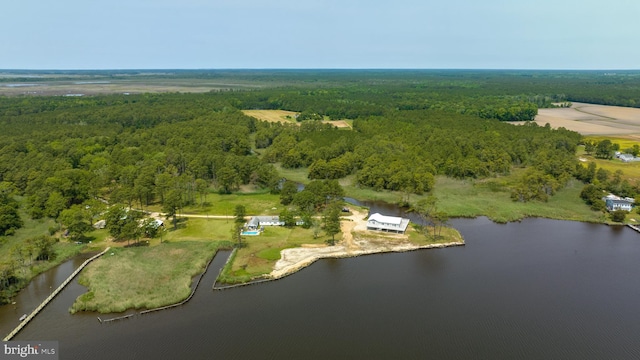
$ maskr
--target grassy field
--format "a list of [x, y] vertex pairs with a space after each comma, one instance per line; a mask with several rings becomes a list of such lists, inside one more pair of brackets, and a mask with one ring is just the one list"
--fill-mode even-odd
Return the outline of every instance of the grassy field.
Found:
[[[623, 178], [632, 182], [640, 181], [640, 162], [633, 162], [625, 163], [618, 159], [607, 160], [605, 159], [599, 159], [585, 153], [583, 145], [578, 148], [578, 157], [585, 160], [588, 162], [595, 162], [598, 168], [602, 168], [611, 172], [611, 175], [620, 169], [623, 173]], [[631, 138], [625, 137], [588, 136], [586, 140], [600, 141], [607, 139], [620, 146], [621, 151], [631, 147], [636, 144], [640, 145], [640, 141], [635, 140]]]
[[173, 226], [168, 226], [168, 230], [164, 236], [164, 240], [171, 241], [205, 241], [209, 242], [212, 240], [229, 240], [231, 237], [231, 230], [233, 226], [233, 220], [229, 219], [217, 219], [195, 218], [187, 218], [182, 219], [177, 230], [173, 230]]
[[620, 146], [621, 152], [628, 148], [632, 148], [636, 144], [640, 145], [640, 141], [630, 136], [617, 136], [613, 137], [609, 136], [585, 136], [585, 140], [590, 140], [594, 141], [599, 142], [606, 139], [610, 140], [611, 142]]
[[71, 308], [71, 312], [84, 311], [97, 311], [103, 313], [121, 312], [131, 308], [140, 309], [148, 309], [179, 302], [190, 295], [192, 277], [202, 272], [207, 262], [222, 245], [228, 247], [230, 243], [208, 242], [191, 242], [185, 241], [164, 243], [159, 246], [130, 248], [116, 248], [95, 261], [83, 271], [79, 280], [81, 284], [88, 287], [89, 291], [78, 298]]
[[[278, 215], [282, 209], [279, 200], [279, 195], [270, 194], [268, 190], [262, 190], [255, 192], [240, 192], [229, 194], [208, 193], [203, 206], [198, 204], [188, 206], [180, 210], [180, 213], [188, 214], [207, 215], [222, 215], [233, 216], [236, 205], [244, 205], [248, 215]], [[158, 203], [144, 208], [149, 211], [161, 212], [161, 207]]]

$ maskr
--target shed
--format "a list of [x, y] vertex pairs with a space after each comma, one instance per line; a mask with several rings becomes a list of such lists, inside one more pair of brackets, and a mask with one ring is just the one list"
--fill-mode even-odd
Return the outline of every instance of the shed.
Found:
[[93, 227], [96, 229], [104, 229], [106, 226], [106, 220], [100, 220], [93, 224]]

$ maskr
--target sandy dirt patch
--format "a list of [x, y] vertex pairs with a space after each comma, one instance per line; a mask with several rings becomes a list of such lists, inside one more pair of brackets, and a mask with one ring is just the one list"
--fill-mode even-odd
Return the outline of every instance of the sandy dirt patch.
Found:
[[339, 128], [343, 128], [352, 129], [352, 127], [344, 120], [324, 120], [321, 122], [325, 123], [330, 124], [334, 126]]
[[543, 126], [548, 123], [553, 128], [557, 128], [561, 127], [578, 132], [584, 135], [640, 135], [640, 108], [629, 108], [614, 106], [599, 105], [580, 103], [573, 103], [572, 108], [543, 109], [539, 109], [535, 121], [538, 125]]
[[434, 244], [419, 246], [410, 242], [407, 235], [372, 232], [366, 230], [366, 213], [351, 209], [351, 215], [342, 218], [341, 227], [343, 235], [342, 241], [333, 246], [324, 245], [304, 246], [297, 248], [281, 250], [281, 259], [275, 264], [274, 269], [268, 276], [273, 279], [277, 279], [293, 273], [305, 267], [322, 258], [342, 258], [370, 254], [389, 252], [400, 252], [428, 248], [439, 248], [463, 245], [465, 243], [456, 243]]

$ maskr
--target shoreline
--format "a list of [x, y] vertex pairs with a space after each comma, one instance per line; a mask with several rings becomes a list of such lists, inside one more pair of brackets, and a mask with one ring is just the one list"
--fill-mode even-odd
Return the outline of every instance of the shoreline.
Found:
[[[417, 244], [410, 241], [407, 233], [397, 234], [369, 231], [366, 226], [365, 214], [351, 207], [351, 214], [341, 219], [341, 230], [343, 237], [338, 244], [331, 246], [307, 246], [285, 249], [280, 252], [281, 257], [275, 264], [273, 270], [264, 278], [278, 279], [294, 273], [310, 265], [319, 259], [328, 258], [346, 258], [366, 255], [396, 252], [398, 253], [423, 249], [440, 248], [465, 245], [464, 240], [460, 234], [456, 231], [460, 241], [450, 241], [445, 243]], [[406, 231], [414, 231], [412, 228]]]
[[427, 249], [438, 249], [459, 246], [465, 246], [465, 241], [460, 242], [452, 242], [435, 244], [415, 245], [402, 244], [386, 248], [353, 250], [348, 250], [346, 246], [342, 245], [337, 245], [321, 248], [298, 248], [286, 249], [281, 252], [282, 257], [276, 264], [273, 271], [264, 277], [270, 280], [277, 280], [293, 274], [309, 266], [318, 260], [332, 258], [349, 258], [368, 255], [391, 253], [399, 253]]

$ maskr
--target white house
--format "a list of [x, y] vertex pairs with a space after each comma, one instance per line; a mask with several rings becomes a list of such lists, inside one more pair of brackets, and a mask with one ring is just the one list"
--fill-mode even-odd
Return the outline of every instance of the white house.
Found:
[[631, 202], [625, 199], [616, 199], [606, 198], [605, 202], [606, 206], [609, 211], [621, 210], [632, 211], [633, 202]]
[[282, 221], [280, 221], [279, 216], [253, 216], [246, 224], [248, 230], [256, 230], [263, 226], [283, 226], [286, 224]]
[[388, 216], [382, 215], [378, 213], [373, 213], [369, 218], [367, 222], [367, 230], [372, 230], [390, 232], [401, 233], [405, 232], [410, 220], [405, 218]]

